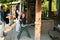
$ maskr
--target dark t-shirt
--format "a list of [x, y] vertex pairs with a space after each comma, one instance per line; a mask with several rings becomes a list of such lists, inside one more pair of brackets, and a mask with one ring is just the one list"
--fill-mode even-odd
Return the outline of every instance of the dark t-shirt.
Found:
[[1, 10], [1, 21], [3, 21], [4, 23], [5, 19], [4, 10]]
[[23, 21], [19, 22], [22, 24], [22, 22], [25, 26], [26, 22], [26, 18], [22, 18], [21, 20]]

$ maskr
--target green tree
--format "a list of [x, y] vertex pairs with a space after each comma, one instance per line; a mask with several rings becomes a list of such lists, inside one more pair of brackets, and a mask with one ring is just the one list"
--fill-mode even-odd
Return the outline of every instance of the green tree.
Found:
[[18, 1], [16, 0], [0, 0], [0, 3], [7, 3], [15, 1]]

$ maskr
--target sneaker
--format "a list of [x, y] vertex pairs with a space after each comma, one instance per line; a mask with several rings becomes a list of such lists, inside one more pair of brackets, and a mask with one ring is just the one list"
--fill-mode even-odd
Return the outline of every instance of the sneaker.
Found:
[[6, 37], [7, 35], [7, 33], [3, 32], [3, 36]]

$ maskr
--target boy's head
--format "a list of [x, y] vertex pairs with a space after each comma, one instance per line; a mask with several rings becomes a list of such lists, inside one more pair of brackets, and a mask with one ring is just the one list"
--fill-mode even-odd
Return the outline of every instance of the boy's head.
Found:
[[23, 13], [22, 11], [22, 18], [24, 18], [26, 16], [24, 11]]
[[1, 5], [1, 9], [5, 9], [5, 6], [3, 5]]

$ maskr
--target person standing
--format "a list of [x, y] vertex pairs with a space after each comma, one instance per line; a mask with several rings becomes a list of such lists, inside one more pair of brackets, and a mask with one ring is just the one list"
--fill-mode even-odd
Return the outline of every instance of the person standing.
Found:
[[16, 9], [15, 13], [16, 11], [16, 31], [19, 32], [20, 24], [19, 19], [20, 21], [20, 8], [19, 4], [17, 4]]
[[18, 17], [20, 14], [20, 12], [19, 5], [16, 6], [16, 12], [15, 10], [16, 14], [16, 18], [18, 19]]
[[2, 26], [0, 28], [0, 36], [3, 37], [3, 35], [5, 24], [5, 19], [4, 10], [5, 6], [3, 4], [1, 7], [1, 16]]
[[18, 35], [17, 34], [17, 39], [19, 40], [22, 32], [25, 30], [29, 38], [31, 38], [31, 37], [28, 30], [26, 23], [26, 17], [25, 12], [22, 12], [20, 19], [20, 21], [21, 27], [19, 31], [20, 31]]

